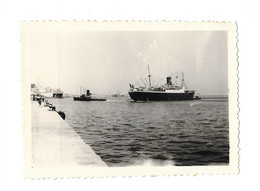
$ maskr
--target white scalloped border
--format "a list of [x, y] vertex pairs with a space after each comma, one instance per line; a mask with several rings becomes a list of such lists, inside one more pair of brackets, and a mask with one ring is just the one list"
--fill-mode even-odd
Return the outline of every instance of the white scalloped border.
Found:
[[[27, 22], [21, 22], [21, 46], [22, 80], [22, 97], [23, 103], [22, 107], [23, 115], [24, 158], [25, 166], [24, 170], [26, 178], [76, 178], [95, 177], [134, 176], [158, 176], [181, 175], [189, 175], [206, 174], [210, 175], [215, 174], [239, 174], [239, 136], [239, 123], [238, 82], [238, 70], [237, 27], [236, 22], [186, 22], [176, 21], [170, 22], [162, 21], [158, 22], [142, 21], [116, 21], [112, 22], [108, 21], [101, 22], [91, 21], [32, 21]], [[29, 75], [30, 69], [28, 65], [24, 60], [26, 54], [23, 49], [23, 34], [28, 31], [39, 30], [52, 30], [93, 31], [158, 31], [196, 31], [224, 30], [228, 31], [228, 76], [229, 98], [229, 130], [230, 152], [230, 161], [229, 165], [223, 166], [187, 166], [182, 167], [176, 166], [148, 167], [104, 167], [62, 168], [49, 168], [39, 169], [31, 168], [31, 120], [30, 91], [29, 87], [30, 82]]]

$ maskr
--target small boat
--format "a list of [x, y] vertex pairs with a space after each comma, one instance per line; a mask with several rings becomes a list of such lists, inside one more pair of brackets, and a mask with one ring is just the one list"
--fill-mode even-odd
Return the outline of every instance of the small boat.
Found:
[[84, 89], [83, 92], [86, 92], [84, 93], [83, 93], [79, 96], [77, 97], [72, 98], [75, 100], [73, 101], [106, 101], [106, 99], [104, 98], [93, 98], [90, 92], [90, 90], [86, 90], [83, 88], [82, 87], [81, 89], [81, 93], [82, 91], [82, 89]]
[[197, 93], [198, 94], [194, 95], [194, 100], [201, 100], [201, 96]]

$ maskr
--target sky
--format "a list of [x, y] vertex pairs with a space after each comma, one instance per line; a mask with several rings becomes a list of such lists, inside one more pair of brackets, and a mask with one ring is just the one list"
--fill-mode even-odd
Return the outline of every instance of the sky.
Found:
[[92, 93], [103, 94], [113, 94], [119, 92], [125, 94], [129, 91], [129, 83], [136, 84], [139, 80], [139, 84], [143, 85], [141, 79], [147, 78], [147, 65], [149, 65], [151, 74], [152, 85], [156, 85], [165, 84], [167, 75], [174, 78], [183, 72], [185, 77], [185, 82], [189, 89], [191, 89], [202, 95], [228, 95], [228, 62], [227, 31], [57, 31], [53, 30], [51, 31], [36, 31], [27, 35], [22, 46], [29, 56], [25, 59], [30, 65], [32, 83], [37, 83], [43, 86], [55, 88], [61, 88], [65, 93], [72, 94], [79, 94], [81, 86], [91, 90]]

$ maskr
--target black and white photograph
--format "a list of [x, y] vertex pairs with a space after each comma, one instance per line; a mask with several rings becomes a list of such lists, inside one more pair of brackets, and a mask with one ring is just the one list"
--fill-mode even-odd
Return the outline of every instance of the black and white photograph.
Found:
[[[77, 169], [83, 169], [99, 168], [94, 173], [101, 175], [103, 170], [118, 175], [125, 169], [122, 175], [143, 174], [157, 174], [156, 168], [159, 174], [166, 170], [165, 174], [192, 173], [237, 173], [238, 169], [237, 142], [238, 129], [237, 114], [237, 87], [236, 80], [237, 76], [236, 49], [236, 27], [234, 23], [151, 23], [130, 23], [116, 22], [112, 23], [70, 22], [59, 22], [55, 23], [47, 22], [24, 22], [21, 26], [21, 42], [24, 79], [23, 84], [26, 116], [27, 121], [25, 137], [26, 161], [28, 175], [38, 177], [37, 168], [40, 172], [40, 177], [52, 169], [73, 169], [71, 176], [77, 175]], [[68, 170], [65, 176], [70, 176]]]
[[0, 61], [1, 65], [0, 74], [0, 190], [53, 191], [91, 190], [100, 191], [129, 191], [144, 190], [153, 191], [178, 190], [189, 191], [260, 190], [259, 177], [260, 146], [259, 110], [260, 106], [258, 82], [260, 57], [259, 58], [260, 30], [260, 1], [252, 0], [211, 1], [199, 0], [172, 1], [168, 0], [158, 1], [132, 1], [46, 0], [42, 1], [24, 0], [0, 0]]

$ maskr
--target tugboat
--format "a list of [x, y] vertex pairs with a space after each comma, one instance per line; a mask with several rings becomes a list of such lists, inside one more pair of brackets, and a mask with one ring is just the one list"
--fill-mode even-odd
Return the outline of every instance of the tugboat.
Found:
[[[186, 85], [184, 82], [184, 75], [182, 72], [182, 77], [181, 84], [176, 84], [172, 83], [171, 78], [172, 77], [166, 77], [166, 84], [162, 86], [158, 87], [153, 87], [151, 83], [151, 76], [150, 72], [149, 65], [147, 67], [149, 80], [148, 87], [134, 87], [133, 83], [128, 85], [130, 85], [130, 89], [128, 93], [132, 100], [137, 101], [175, 101], [190, 100], [194, 100], [195, 91], [193, 90], [188, 90]], [[196, 97], [197, 100], [200, 97]]]
[[[84, 94], [83, 92], [79, 97], [74, 97], [74, 99], [73, 97], [74, 101], [106, 101], [106, 99], [102, 98], [93, 98], [90, 92], [90, 90], [85, 90], [87, 91], [83, 90], [87, 93]], [[82, 91], [82, 88], [81, 89]]]

